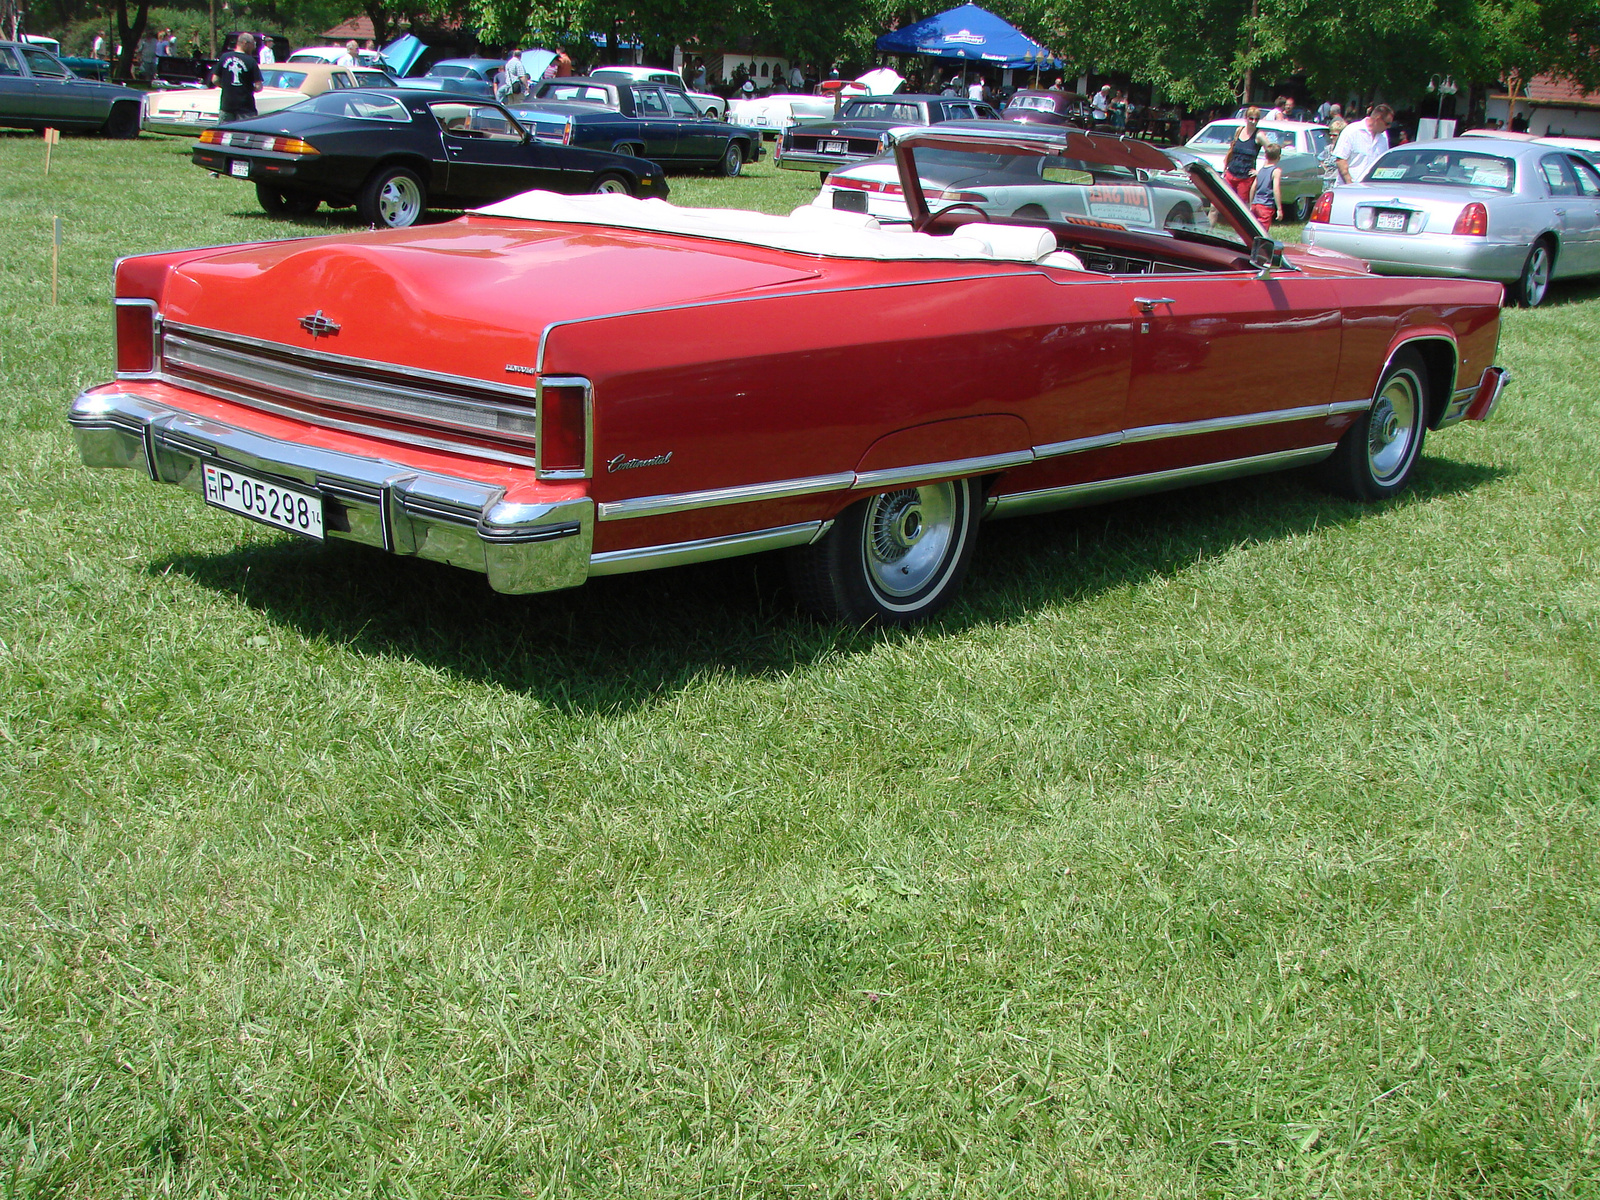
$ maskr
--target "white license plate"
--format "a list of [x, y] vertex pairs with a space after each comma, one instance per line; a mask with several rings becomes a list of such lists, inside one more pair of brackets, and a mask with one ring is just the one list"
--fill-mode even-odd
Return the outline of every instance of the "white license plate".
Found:
[[263, 480], [233, 468], [206, 463], [204, 467], [204, 498], [210, 505], [286, 530], [319, 540], [324, 540], [322, 499], [318, 495]]
[[822, 143], [821, 149], [822, 153], [835, 154], [842, 154], [847, 152], [848, 144], [846, 141], [826, 141]]
[[1406, 214], [1402, 212], [1386, 212], [1378, 212], [1375, 226], [1378, 230], [1403, 232], [1406, 227]]
[[249, 176], [250, 168], [249, 162], [245, 160], [230, 160], [230, 174], [235, 177], [247, 178]]
[[767, 117], [759, 116], [754, 119], [757, 126], [766, 126], [768, 122]]

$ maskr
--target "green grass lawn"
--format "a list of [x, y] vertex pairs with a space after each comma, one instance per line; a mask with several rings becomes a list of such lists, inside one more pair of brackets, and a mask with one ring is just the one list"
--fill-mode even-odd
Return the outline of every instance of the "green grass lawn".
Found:
[[[65, 139], [46, 179], [39, 138], [0, 135], [0, 1196], [1548, 1197], [1600, 1195], [1600, 873], [1597, 504], [1600, 500], [1600, 291], [1560, 285], [1547, 309], [1508, 313], [1500, 358], [1517, 376], [1495, 419], [1430, 439], [1414, 490], [1397, 503], [1363, 509], [1287, 474], [984, 528], [964, 597], [935, 624], [907, 634], [840, 631], [798, 617], [757, 559], [598, 580], [575, 592], [504, 598], [472, 574], [338, 545], [320, 549], [207, 509], [191, 494], [79, 465], [62, 415], [75, 389], [109, 377], [109, 266], [124, 253], [356, 228], [349, 213], [294, 226], [264, 217], [248, 187], [195, 170], [181, 141]], [[673, 177], [676, 200], [787, 211], [817, 185], [767, 162], [735, 181]], [[65, 219], [59, 304], [50, 306], [50, 217]]]

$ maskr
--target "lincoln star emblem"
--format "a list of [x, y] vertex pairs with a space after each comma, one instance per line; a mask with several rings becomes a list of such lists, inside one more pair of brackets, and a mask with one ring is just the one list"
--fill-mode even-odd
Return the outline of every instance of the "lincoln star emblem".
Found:
[[331, 336], [337, 334], [341, 328], [339, 324], [325, 317], [319, 308], [316, 313], [300, 317], [298, 322], [314, 339], [323, 336]]

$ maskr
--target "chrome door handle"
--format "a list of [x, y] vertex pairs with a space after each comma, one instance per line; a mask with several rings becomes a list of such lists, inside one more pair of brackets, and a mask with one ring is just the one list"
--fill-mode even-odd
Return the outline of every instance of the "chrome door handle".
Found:
[[1160, 298], [1134, 297], [1134, 303], [1139, 306], [1144, 313], [1149, 314], [1158, 306], [1175, 304], [1175, 298]]

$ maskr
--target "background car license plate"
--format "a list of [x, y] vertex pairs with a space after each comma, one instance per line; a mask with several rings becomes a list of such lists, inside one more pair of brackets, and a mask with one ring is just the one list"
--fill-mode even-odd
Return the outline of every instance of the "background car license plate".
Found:
[[1407, 223], [1407, 214], [1399, 211], [1379, 211], [1376, 217], [1376, 229], [1386, 231], [1404, 231]]
[[324, 540], [322, 500], [320, 496], [263, 480], [230, 467], [207, 463], [204, 467], [204, 499], [213, 506], [318, 540]]
[[248, 177], [250, 166], [249, 162], [244, 160], [230, 160], [230, 175], [237, 177]]
[[844, 154], [847, 150], [847, 141], [824, 141], [821, 148], [823, 153], [838, 154]]

